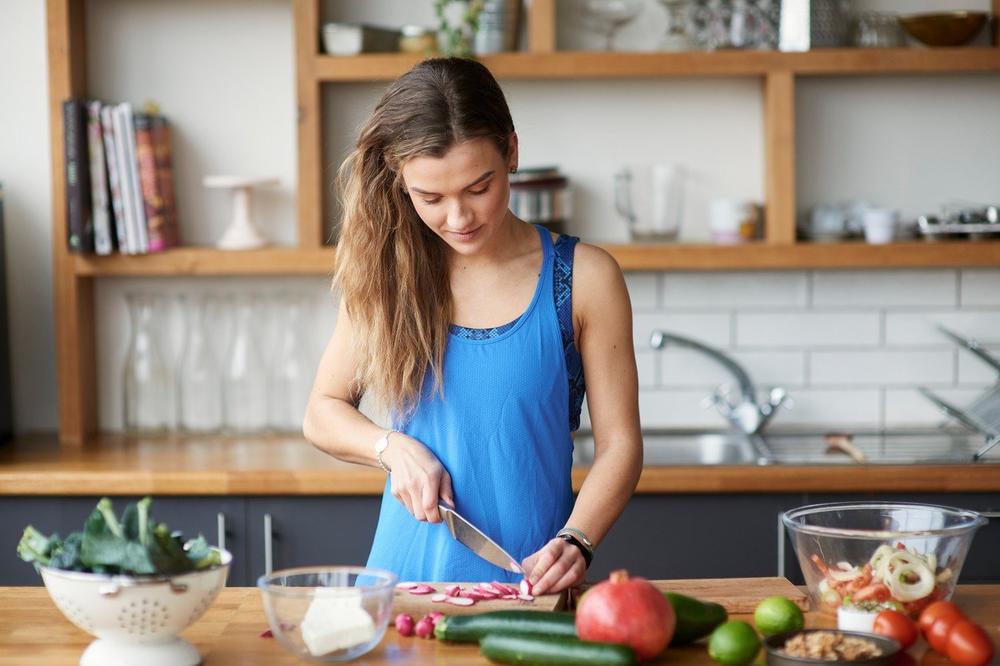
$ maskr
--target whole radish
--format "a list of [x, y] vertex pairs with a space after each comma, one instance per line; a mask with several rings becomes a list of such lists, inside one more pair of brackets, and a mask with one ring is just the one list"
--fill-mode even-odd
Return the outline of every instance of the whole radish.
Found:
[[410, 615], [402, 613], [395, 618], [394, 623], [396, 629], [401, 636], [412, 636], [414, 632], [414, 620]]

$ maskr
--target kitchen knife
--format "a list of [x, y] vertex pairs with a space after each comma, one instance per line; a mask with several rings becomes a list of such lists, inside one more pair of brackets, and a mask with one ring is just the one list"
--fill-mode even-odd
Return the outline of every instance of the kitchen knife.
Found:
[[514, 558], [484, 533], [459, 514], [450, 506], [443, 502], [439, 502], [438, 507], [443, 521], [447, 526], [454, 539], [468, 548], [478, 556], [503, 569], [523, 575], [523, 570]]

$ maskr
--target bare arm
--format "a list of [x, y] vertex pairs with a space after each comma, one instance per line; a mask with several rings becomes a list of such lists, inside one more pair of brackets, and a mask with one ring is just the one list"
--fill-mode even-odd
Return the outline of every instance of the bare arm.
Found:
[[[632, 336], [632, 316], [630, 302], [622, 273], [614, 259], [601, 249], [581, 244], [576, 249], [573, 286], [574, 318], [579, 328], [578, 348], [582, 357], [587, 387], [589, 411], [594, 434], [595, 456], [592, 467], [581, 488], [566, 526], [582, 530], [595, 545], [604, 538], [627, 504], [636, 486], [642, 467], [642, 446], [638, 408], [638, 384]], [[578, 549], [562, 540], [554, 539], [525, 563], [538, 593], [560, 590], [584, 580], [585, 564]]]
[[[373, 443], [387, 431], [357, 410], [360, 396], [351, 392], [356, 365], [352, 345], [353, 328], [343, 301], [339, 309], [337, 324], [319, 364], [303, 423], [303, 433], [307, 441], [331, 456], [349, 462], [377, 466]], [[388, 447], [381, 458], [392, 471], [391, 480], [392, 494], [419, 520], [440, 521], [437, 505], [438, 496], [454, 504], [450, 476], [433, 454], [420, 442], [401, 433], [395, 433], [390, 436]]]

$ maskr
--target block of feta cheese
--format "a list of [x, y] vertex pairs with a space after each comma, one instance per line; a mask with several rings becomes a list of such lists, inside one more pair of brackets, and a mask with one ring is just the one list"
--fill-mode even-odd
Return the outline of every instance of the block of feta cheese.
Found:
[[375, 638], [375, 627], [372, 618], [362, 606], [360, 589], [352, 588], [319, 588], [305, 614], [300, 626], [301, 635], [312, 656], [319, 656], [367, 642]]

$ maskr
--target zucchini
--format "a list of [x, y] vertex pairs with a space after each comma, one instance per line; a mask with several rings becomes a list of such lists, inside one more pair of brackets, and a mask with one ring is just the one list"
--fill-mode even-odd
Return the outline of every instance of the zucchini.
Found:
[[689, 643], [708, 635], [718, 626], [727, 620], [728, 615], [724, 607], [714, 602], [707, 602], [694, 598], [671, 592], [664, 593], [674, 610], [676, 618], [675, 630], [670, 645], [679, 645]]
[[473, 643], [490, 633], [508, 633], [571, 637], [576, 637], [575, 616], [571, 613], [551, 611], [502, 610], [473, 615], [463, 615], [447, 616], [440, 619], [435, 628], [435, 636], [446, 641], [465, 643]]
[[516, 664], [528, 666], [629, 666], [637, 663], [633, 649], [625, 645], [587, 641], [569, 637], [553, 637], [534, 635], [502, 634], [488, 634], [480, 640], [480, 651], [482, 655], [495, 662], [505, 664]]

